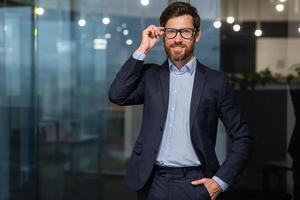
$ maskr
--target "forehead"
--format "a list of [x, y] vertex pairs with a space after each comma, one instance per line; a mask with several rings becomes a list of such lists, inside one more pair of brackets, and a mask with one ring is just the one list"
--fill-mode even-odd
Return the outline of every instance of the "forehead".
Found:
[[193, 21], [193, 17], [190, 15], [184, 15], [180, 16], [171, 18], [166, 22], [165, 27], [170, 28], [178, 28], [176, 29], [183, 28], [194, 28]]

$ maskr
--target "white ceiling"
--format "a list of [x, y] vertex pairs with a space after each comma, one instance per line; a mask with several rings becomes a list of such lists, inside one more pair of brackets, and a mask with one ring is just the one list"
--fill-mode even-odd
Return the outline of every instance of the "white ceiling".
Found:
[[[223, 20], [227, 15], [233, 15], [242, 21], [254, 21], [259, 18], [263, 21], [277, 21], [296, 20], [300, 22], [300, 0], [286, 0], [285, 5], [285, 10], [280, 13], [276, 11], [275, 4], [280, 0], [183, 0], [192, 3], [199, 11], [202, 19], [215, 19], [221, 16]], [[129, 16], [151, 18], [159, 17], [162, 11], [172, 0], [150, 0], [150, 4], [145, 7], [140, 4], [140, 0], [36, 0], [38, 6], [43, 7], [46, 9], [51, 9], [72, 10], [87, 13], [111, 14], [123, 16]], [[35, 2], [32, 0], [12, 0], [15, 2]], [[221, 9], [219, 8], [221, 3]]]

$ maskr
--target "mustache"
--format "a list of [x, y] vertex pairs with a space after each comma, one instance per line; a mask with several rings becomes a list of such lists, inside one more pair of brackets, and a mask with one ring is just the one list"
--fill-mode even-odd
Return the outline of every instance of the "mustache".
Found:
[[172, 43], [174, 44], [170, 45], [170, 47], [175, 48], [175, 47], [179, 47], [183, 48], [187, 46], [181, 43]]

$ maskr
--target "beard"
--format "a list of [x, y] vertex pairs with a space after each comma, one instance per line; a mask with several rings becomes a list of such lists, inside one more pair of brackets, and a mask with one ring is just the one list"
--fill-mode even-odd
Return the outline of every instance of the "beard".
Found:
[[174, 42], [171, 44], [167, 46], [166, 43], [167, 42], [164, 42], [164, 46], [167, 56], [169, 57], [172, 62], [179, 62], [184, 61], [191, 57], [194, 53], [195, 40], [189, 47], [181, 42]]

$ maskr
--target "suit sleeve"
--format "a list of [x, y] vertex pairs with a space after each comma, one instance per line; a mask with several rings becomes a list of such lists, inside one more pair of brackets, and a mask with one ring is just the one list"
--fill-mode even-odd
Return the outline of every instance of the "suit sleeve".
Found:
[[230, 185], [232, 184], [237, 177], [242, 171], [245, 165], [251, 154], [252, 148], [254, 143], [254, 139], [249, 130], [248, 124], [239, 108], [234, 90], [231, 86], [228, 77], [224, 76], [222, 87], [223, 88], [220, 93], [219, 100], [218, 110], [219, 116], [222, 121], [231, 140], [231, 147], [226, 159], [219, 169], [215, 175]]
[[131, 105], [142, 104], [144, 99], [144, 78], [143, 73], [144, 75], [143, 61], [135, 59], [131, 56], [124, 64], [116, 76], [116, 77], [112, 83], [109, 90], [108, 95], [111, 102], [120, 105]]

